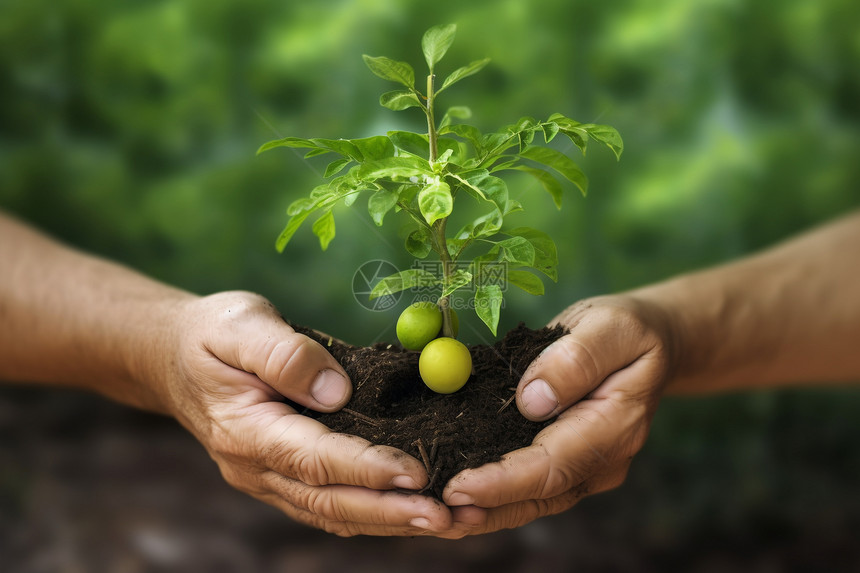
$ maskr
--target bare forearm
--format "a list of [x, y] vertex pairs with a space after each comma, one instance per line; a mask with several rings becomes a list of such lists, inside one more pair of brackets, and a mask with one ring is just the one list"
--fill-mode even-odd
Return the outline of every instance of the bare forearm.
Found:
[[804, 383], [852, 381], [860, 380], [860, 261], [860, 213], [856, 213], [758, 254], [731, 264], [681, 277], [633, 292], [634, 296], [653, 301], [669, 311], [674, 330], [677, 368], [667, 388], [669, 392], [690, 393]]
[[0, 213], [0, 326], [0, 380], [28, 383], [59, 384], [88, 389], [134, 406], [163, 411], [157, 389], [152, 388], [145, 374], [151, 362], [160, 359], [158, 345], [167, 334], [163, 329], [173, 305], [191, 295], [154, 281], [121, 266], [62, 246], [34, 230]]

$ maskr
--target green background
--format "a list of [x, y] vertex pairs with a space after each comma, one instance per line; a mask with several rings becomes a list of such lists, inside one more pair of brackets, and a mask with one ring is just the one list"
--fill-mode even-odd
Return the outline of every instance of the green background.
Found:
[[[484, 71], [445, 92], [439, 105], [470, 105], [474, 124], [488, 132], [527, 114], [541, 119], [557, 111], [580, 121], [611, 124], [620, 131], [627, 147], [620, 162], [595, 142], [579, 162], [592, 181], [587, 199], [569, 187], [561, 212], [530, 179], [511, 179], [508, 186], [527, 208], [510, 223], [543, 228], [559, 243], [560, 279], [542, 298], [511, 291], [502, 314], [500, 333], [522, 320], [536, 328], [578, 298], [622, 290], [741, 256], [860, 205], [860, 4], [853, 0], [574, 1], [570, 0], [409, 2], [405, 0], [286, 2], [265, 1], [1, 0], [0, 5], [0, 206], [83, 248], [123, 262], [159, 279], [204, 294], [230, 289], [254, 290], [271, 299], [287, 318], [359, 344], [393, 339], [397, 311], [367, 312], [352, 296], [352, 274], [365, 260], [384, 259], [403, 269], [409, 265], [394, 216], [380, 231], [372, 225], [361, 198], [352, 209], [337, 209], [337, 236], [324, 254], [307, 226], [280, 255], [273, 248], [289, 203], [321, 182], [321, 165], [285, 148], [254, 156], [259, 144], [280, 136], [357, 138], [397, 129], [423, 130], [419, 111], [392, 112], [377, 105], [378, 94], [396, 87], [370, 74], [360, 54], [385, 55], [423, 68], [419, 37], [431, 25], [456, 21], [459, 33], [439, 73], [488, 55], [493, 61]], [[776, 538], [776, 556], [805, 543], [825, 555], [842, 557], [839, 534], [860, 526], [860, 452], [853, 442], [860, 400], [853, 390], [788, 391], [666, 401], [628, 491], [637, 491], [641, 545], [690, 549], [715, 538], [746, 555]], [[464, 340], [479, 343], [491, 337], [475, 316], [462, 318]], [[606, 502], [623, 519], [626, 505]]]

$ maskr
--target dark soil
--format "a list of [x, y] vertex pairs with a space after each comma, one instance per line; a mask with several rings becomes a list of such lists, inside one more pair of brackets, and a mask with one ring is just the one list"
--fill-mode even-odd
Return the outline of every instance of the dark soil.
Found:
[[334, 431], [360, 436], [375, 444], [393, 446], [424, 462], [431, 480], [424, 493], [440, 499], [445, 484], [461, 470], [497, 461], [506, 453], [530, 444], [535, 435], [548, 424], [531, 422], [521, 415], [513, 399], [520, 377], [532, 360], [547, 346], [563, 334], [562, 328], [533, 330], [521, 324], [492, 346], [472, 345], [473, 373], [463, 389], [450, 395], [436, 394], [424, 385], [418, 374], [418, 352], [408, 351], [397, 345], [377, 344], [371, 347], [358, 347], [345, 344], [300, 327], [294, 328], [322, 343], [347, 371], [354, 385], [353, 397], [344, 409], [332, 414], [303, 413], [314, 417]]

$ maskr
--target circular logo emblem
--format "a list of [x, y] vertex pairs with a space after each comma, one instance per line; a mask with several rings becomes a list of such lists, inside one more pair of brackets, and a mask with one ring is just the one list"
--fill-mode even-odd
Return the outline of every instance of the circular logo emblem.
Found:
[[373, 311], [385, 311], [395, 306], [400, 299], [402, 292], [381, 296], [371, 300], [369, 296], [374, 286], [382, 279], [398, 272], [397, 268], [390, 262], [383, 260], [371, 260], [360, 265], [353, 275], [352, 290], [355, 300], [364, 308]]

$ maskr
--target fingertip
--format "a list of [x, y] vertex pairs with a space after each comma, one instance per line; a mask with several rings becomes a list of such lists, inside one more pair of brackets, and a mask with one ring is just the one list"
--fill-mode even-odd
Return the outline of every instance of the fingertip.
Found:
[[[465, 469], [453, 477], [446, 485], [442, 493], [442, 499], [445, 504], [451, 507], [457, 507], [475, 505], [475, 497], [468, 492], [474, 488], [474, 475], [481, 468]], [[470, 482], [472, 487], [470, 488]]]
[[452, 507], [453, 529], [463, 530], [468, 532], [485, 525], [488, 518], [488, 510], [473, 505]]
[[344, 406], [350, 400], [352, 393], [352, 386], [348, 379], [341, 373], [333, 369], [328, 368], [320, 371], [310, 386], [310, 395], [321, 407], [327, 410], [335, 410]]
[[436, 499], [418, 493], [408, 494], [417, 511], [415, 517], [411, 518], [409, 522], [410, 526], [426, 531], [438, 533], [449, 530], [453, 524], [453, 519], [451, 511], [447, 506]]
[[456, 491], [445, 495], [445, 501], [447, 505], [452, 506], [467, 506], [475, 504], [475, 500], [471, 495], [461, 492], [457, 492]]
[[539, 421], [547, 418], [559, 407], [559, 400], [556, 393], [550, 384], [545, 380], [541, 378], [537, 378], [525, 384], [525, 385], [519, 393], [517, 399], [517, 404], [519, 409], [524, 416], [532, 420]]
[[405, 475], [398, 475], [391, 480], [391, 484], [394, 488], [408, 490], [420, 490], [423, 486], [412, 476], [403, 474]]

